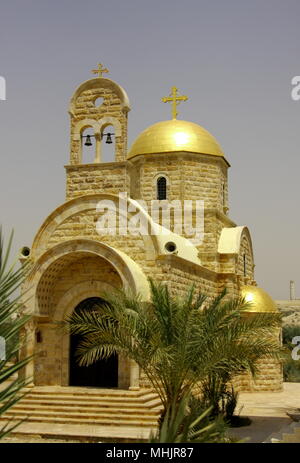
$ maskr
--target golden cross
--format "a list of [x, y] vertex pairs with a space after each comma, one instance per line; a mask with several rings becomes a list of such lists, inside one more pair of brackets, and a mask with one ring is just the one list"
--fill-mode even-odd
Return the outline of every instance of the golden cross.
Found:
[[98, 69], [92, 70], [91, 72], [95, 74], [98, 74], [98, 77], [102, 77], [103, 72], [104, 73], [108, 73], [110, 71], [106, 68], [103, 68], [101, 63], [98, 64]]
[[164, 97], [162, 98], [162, 102], [166, 103], [167, 102], [172, 102], [172, 118], [175, 119], [176, 119], [178, 113], [177, 112], [177, 105], [180, 104], [181, 101], [185, 101], [189, 99], [188, 98], [187, 96], [178, 96], [177, 94], [178, 88], [174, 86], [173, 85], [171, 93], [169, 97]]

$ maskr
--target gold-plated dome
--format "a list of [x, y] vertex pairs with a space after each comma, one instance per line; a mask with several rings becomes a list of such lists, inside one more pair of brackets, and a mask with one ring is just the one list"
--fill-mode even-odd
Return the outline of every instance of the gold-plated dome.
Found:
[[196, 153], [208, 154], [218, 156], [224, 156], [221, 148], [213, 136], [206, 130], [197, 124], [186, 121], [173, 119], [156, 123], [145, 130], [136, 138], [128, 154], [128, 159], [141, 154], [161, 153], [186, 151]]
[[241, 296], [245, 298], [246, 302], [252, 303], [250, 308], [249, 308], [248, 312], [278, 312], [276, 305], [272, 298], [262, 289], [256, 286], [252, 286], [242, 286], [241, 291]]

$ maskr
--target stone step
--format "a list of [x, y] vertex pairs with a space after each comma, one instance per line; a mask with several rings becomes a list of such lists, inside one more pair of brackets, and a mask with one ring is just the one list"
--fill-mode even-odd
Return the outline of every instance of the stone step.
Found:
[[47, 395], [51, 396], [56, 395], [81, 396], [99, 396], [130, 397], [153, 396], [157, 396], [156, 393], [149, 389], [140, 389], [135, 391], [131, 390], [115, 389], [95, 388], [73, 387], [50, 387], [36, 386], [25, 391], [35, 394], [36, 395]]
[[[27, 420], [26, 419], [26, 423], [37, 422], [43, 423], [68, 424], [75, 424], [101, 426], [123, 426], [152, 427], [157, 427], [157, 420], [144, 420], [139, 417], [133, 420], [123, 419], [113, 419], [109, 418], [103, 419], [73, 418], [62, 418], [57, 416], [34, 417], [34, 415]], [[7, 413], [5, 416], [0, 418], [0, 422], [3, 421], [7, 421], [8, 418], [18, 421], [24, 419], [24, 415], [15, 414], [11, 414]]]
[[[61, 411], [57, 412], [44, 410], [45, 411], [37, 410], [32, 410], [28, 411], [24, 410], [13, 410], [5, 413], [4, 415], [4, 419], [17, 415], [20, 416], [32, 418], [33, 417], [48, 417], [71, 418], [79, 418], [86, 419], [84, 418], [93, 419], [104, 419], [117, 418], [113, 414], [105, 412], [94, 413], [77, 411], [77, 410], [72, 412], [70, 411], [65, 412]], [[135, 413], [137, 414], [127, 414], [126, 417], [129, 420], [142, 419], [146, 421], [154, 421], [159, 418], [151, 415]]]
[[294, 435], [298, 437], [296, 438], [298, 438], [300, 442], [300, 427], [296, 427], [298, 428], [294, 428], [293, 432], [294, 430]]
[[95, 400], [85, 401], [81, 400], [61, 399], [60, 398], [54, 399], [42, 399], [38, 400], [30, 398], [24, 398], [20, 403], [23, 405], [29, 406], [34, 408], [36, 405], [55, 406], [73, 406], [85, 408], [92, 407], [110, 407], [120, 409], [125, 408], [144, 408], [146, 409], [161, 408], [161, 403], [159, 400], [153, 401], [150, 403], [146, 402], [130, 401], [125, 400], [118, 402], [114, 401], [109, 398], [100, 400]]
[[148, 410], [155, 408], [161, 408], [161, 404], [160, 400], [154, 400], [150, 402], [139, 402], [133, 401], [119, 402], [111, 401], [110, 399], [98, 401], [87, 401], [70, 399], [66, 400], [58, 398], [48, 399], [42, 399], [38, 400], [30, 398], [24, 397], [20, 403], [23, 405], [34, 407], [40, 405], [46, 406], [71, 407], [88, 407], [86, 408], [95, 407], [108, 407], [120, 409], [125, 408], [134, 408], [139, 407], [144, 408]]
[[299, 437], [293, 434], [287, 434], [283, 433], [282, 438], [283, 442], [286, 443], [300, 443]]
[[124, 415], [133, 414], [137, 414], [139, 413], [145, 415], [156, 416], [160, 414], [160, 408], [155, 408], [135, 407], [124, 404], [123, 408], [113, 406], [108, 403], [105, 403], [101, 406], [94, 407], [94, 404], [89, 404], [89, 407], [83, 406], [85, 407], [80, 406], [76, 403], [71, 405], [47, 404], [38, 403], [34, 405], [34, 408], [31, 404], [27, 404], [22, 402], [13, 406], [13, 411], [20, 411], [29, 413], [32, 411], [46, 411], [59, 412], [59, 414], [64, 412], [68, 412], [72, 413], [75, 409], [79, 413], [95, 414], [99, 414], [108, 412], [108, 410], [110, 414]]
[[109, 399], [111, 403], [112, 402], [118, 403], [124, 403], [124, 401], [134, 403], [139, 403], [144, 404], [148, 402], [159, 401], [156, 394], [149, 394], [137, 397], [128, 395], [120, 396], [108, 395], [96, 395], [85, 397], [87, 396], [77, 396], [70, 394], [57, 394], [55, 395], [29, 393], [24, 397], [23, 401], [32, 400], [30, 401], [40, 402], [41, 400], [70, 401], [75, 402], [73, 401], [89, 402], [93, 401], [94, 403]]
[[112, 389], [107, 389], [48, 386], [46, 387], [35, 387], [26, 390], [27, 395], [0, 418], [1, 423], [8, 420], [16, 421], [24, 420], [24, 429], [30, 430], [33, 425], [36, 429], [40, 426], [49, 428], [54, 427], [77, 426], [83, 430], [85, 426], [94, 429], [105, 429], [105, 427], [115, 427], [137, 429], [156, 428], [162, 407], [160, 399], [156, 393], [148, 389], [142, 389], [135, 391]]
[[274, 443], [278, 442], [283, 443], [300, 443], [300, 423], [294, 421], [288, 424], [287, 424], [281, 428], [278, 432], [274, 433], [273, 433], [263, 442], [268, 443]]

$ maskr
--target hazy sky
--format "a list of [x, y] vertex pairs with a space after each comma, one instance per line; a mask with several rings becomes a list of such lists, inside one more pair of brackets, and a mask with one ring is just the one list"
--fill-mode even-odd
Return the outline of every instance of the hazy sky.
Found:
[[299, 213], [300, 137], [300, 102], [291, 99], [291, 78], [300, 74], [300, 0], [148, 0], [114, 0], [106, 1], [50, 0], [1, 0], [0, 5], [0, 76], [5, 77], [7, 85], [7, 101], [0, 101], [0, 220], [6, 231], [15, 228], [15, 250], [24, 245], [31, 245], [35, 233], [48, 214], [65, 200], [65, 172], [63, 167], [69, 160], [69, 118], [67, 110], [70, 97], [80, 83], [92, 77], [91, 71], [100, 61], [110, 69], [109, 76], [127, 90], [132, 108], [129, 117], [129, 145], [142, 130], [153, 123], [170, 118], [170, 108], [160, 102], [160, 98], [168, 94], [172, 85], [176, 85], [181, 93], [189, 96], [189, 101], [180, 105], [179, 118], [196, 122], [210, 131], [220, 143], [230, 164], [230, 217], [239, 225], [248, 225], [253, 238], [257, 282], [276, 299], [289, 298], [289, 279], [296, 281], [296, 295], [300, 297]]

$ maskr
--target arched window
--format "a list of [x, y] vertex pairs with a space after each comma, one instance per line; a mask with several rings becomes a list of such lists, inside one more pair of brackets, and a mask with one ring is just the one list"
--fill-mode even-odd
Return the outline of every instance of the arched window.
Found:
[[159, 177], [157, 180], [157, 199], [159, 200], [163, 200], [167, 199], [167, 181], [165, 177]]
[[40, 330], [37, 330], [36, 333], [36, 342], [38, 343], [42, 343], [42, 334]]

